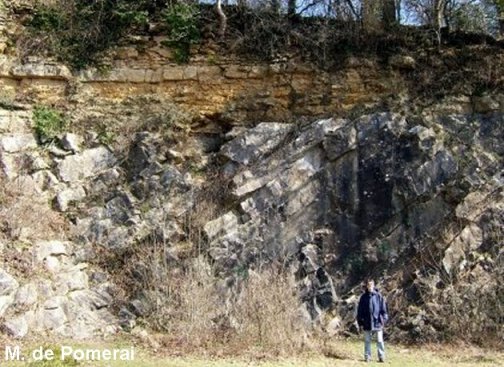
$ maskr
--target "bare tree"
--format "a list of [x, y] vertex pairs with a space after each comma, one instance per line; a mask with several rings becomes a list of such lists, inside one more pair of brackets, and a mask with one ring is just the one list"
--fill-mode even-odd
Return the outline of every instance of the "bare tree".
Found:
[[362, 13], [364, 28], [368, 31], [376, 31], [384, 28], [388, 28], [397, 21], [396, 17], [397, 13], [396, 9], [397, 5], [396, 0], [362, 0]]
[[497, 16], [499, 29], [499, 36], [500, 38], [504, 38], [504, 0], [494, 0], [497, 12]]
[[243, 8], [247, 7], [247, 1], [245, 0], [237, 0], [237, 5], [239, 8]]
[[428, 25], [433, 29], [436, 35], [438, 44], [441, 44], [441, 29], [447, 18], [446, 9], [447, 11], [447, 2], [451, 0], [405, 0], [408, 11], [414, 14], [421, 23]]
[[221, 38], [224, 37], [226, 31], [227, 25], [227, 17], [224, 12], [222, 8], [222, 0], [217, 0], [216, 5], [216, 10], [219, 17], [219, 35]]
[[359, 19], [359, 15], [355, 6], [352, 0], [339, 0], [342, 2], [346, 5], [347, 12], [351, 14], [351, 16], [357, 19], [358, 17]]
[[383, 24], [385, 28], [389, 28], [394, 24], [395, 24], [398, 18], [397, 17], [397, 13], [396, 9], [398, 4], [396, 0], [382, 0], [383, 4], [382, 7], [383, 5], [382, 14], [383, 12], [382, 18]]
[[445, 11], [446, 4], [446, 0], [433, 0], [432, 2], [431, 15], [431, 23], [432, 27], [438, 31], [440, 31], [442, 27]]
[[292, 20], [296, 15], [296, 11], [297, 7], [296, 0], [288, 0], [287, 8], [287, 12], [288, 18]]
[[380, 29], [380, 15], [382, 7], [381, 0], [362, 0], [362, 17], [364, 29], [367, 31], [376, 31]]
[[281, 6], [281, 0], [270, 0], [271, 7], [272, 11], [276, 14], [280, 14]]

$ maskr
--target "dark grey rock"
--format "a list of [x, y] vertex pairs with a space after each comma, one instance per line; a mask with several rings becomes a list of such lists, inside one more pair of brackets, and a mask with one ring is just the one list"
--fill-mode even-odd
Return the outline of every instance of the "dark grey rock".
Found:
[[438, 153], [433, 160], [425, 163], [415, 172], [411, 178], [412, 182], [412, 186], [415, 193], [417, 196], [423, 195], [431, 191], [447, 182], [454, 176], [458, 169], [458, 165], [450, 153], [443, 150]]
[[178, 183], [183, 182], [183, 177], [181, 173], [174, 167], [168, 167], [166, 168], [165, 168], [161, 175], [160, 181], [161, 185], [165, 188], [168, 188], [174, 184]]
[[81, 146], [83, 142], [83, 138], [75, 134], [69, 133], [65, 133], [61, 139], [61, 144], [64, 149], [75, 153], [80, 151], [80, 146]]
[[134, 208], [135, 200], [131, 194], [127, 192], [122, 192], [117, 194], [114, 198], [107, 202], [105, 206], [106, 211], [105, 215], [110, 218], [116, 223], [122, 224], [126, 222], [130, 217]]
[[99, 309], [104, 308], [109, 306], [113, 303], [114, 299], [113, 299], [112, 295], [109, 294], [105, 288], [106, 287], [101, 287], [97, 289], [93, 295], [92, 300], [93, 304], [96, 309]]
[[326, 137], [324, 140], [323, 145], [326, 152], [329, 160], [334, 160], [345, 154], [350, 151], [355, 149], [357, 145], [357, 133], [355, 129], [353, 124], [346, 120], [341, 121], [341, 127], [326, 133]]
[[[158, 135], [147, 132], [140, 132], [135, 135], [133, 144], [129, 151], [127, 166], [128, 176], [130, 180], [135, 179], [142, 173], [142, 177], [147, 177], [162, 170], [162, 168], [157, 161], [158, 155], [158, 147], [161, 142], [160, 138]], [[148, 168], [153, 164], [155, 165], [152, 168]]]
[[118, 314], [119, 322], [120, 326], [124, 329], [126, 330], [130, 330], [134, 328], [136, 324], [136, 316], [126, 308], [124, 307], [122, 308], [121, 308]]
[[128, 305], [128, 308], [135, 316], [140, 317], [144, 317], [148, 315], [150, 306], [146, 300], [136, 299], [131, 301], [130, 301]]

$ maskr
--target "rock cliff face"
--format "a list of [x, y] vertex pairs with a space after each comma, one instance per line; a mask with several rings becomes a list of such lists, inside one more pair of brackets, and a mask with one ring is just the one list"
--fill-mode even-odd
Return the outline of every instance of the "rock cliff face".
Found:
[[[233, 290], [245, 270], [279, 264], [293, 273], [308, 322], [323, 322], [325, 314], [338, 315], [340, 331], [350, 330], [361, 279], [371, 275], [379, 281], [390, 302], [393, 336], [432, 340], [457, 331], [457, 325], [468, 325], [473, 334], [498, 331], [504, 316], [503, 176], [504, 98], [500, 93], [477, 95], [470, 92], [451, 95], [427, 107], [412, 105], [408, 97], [408, 74], [416, 68], [415, 59], [393, 58], [385, 65], [364, 59], [349, 58], [340, 70], [328, 73], [291, 59], [256, 65], [228, 57], [215, 60], [200, 55], [187, 66], [173, 65], [157, 39], [137, 39], [137, 44], [116, 48], [107, 74], [92, 70], [74, 73], [64, 66], [44, 59], [18, 60], [0, 36], [0, 164], [2, 171], [0, 253], [4, 264], [0, 270], [0, 315], [3, 319], [2, 330], [13, 337], [42, 333], [78, 338], [114, 333], [121, 327], [128, 329], [152, 311], [153, 303], [163, 301], [148, 285], [164, 276], [149, 261], [151, 255], [173, 274], [180, 272], [193, 257], [210, 265], [224, 292]], [[34, 112], [41, 104], [63, 113], [71, 123], [50, 142], [40, 138]], [[8, 33], [7, 19], [0, 17], [0, 34]], [[447, 322], [446, 316], [458, 312], [458, 322]]]
[[[306, 123], [261, 123], [251, 128], [234, 128], [221, 137], [185, 136], [185, 148], [199, 146], [197, 160], [213, 167], [211, 171], [196, 171], [189, 163], [196, 158], [174, 150], [166, 135], [145, 131], [133, 134], [126, 149], [112, 150], [101, 144], [95, 133], [84, 139], [74, 134], [63, 134], [57, 146], [41, 145], [30, 130], [32, 119], [28, 110], [3, 111], [1, 145], [5, 187], [17, 186], [18, 191], [5, 191], [4, 196], [17, 195], [18, 202], [31, 200], [35, 216], [46, 213], [62, 223], [58, 231], [37, 230], [27, 214], [18, 210], [11, 213], [22, 222], [9, 220], [9, 213], [1, 213], [4, 223], [2, 313], [5, 319], [4, 330], [15, 337], [43, 331], [75, 337], [114, 332], [116, 326], [132, 327], [136, 318], [149, 314], [151, 296], [140, 285], [145, 284], [145, 260], [131, 255], [131, 249], [154, 242], [168, 244], [163, 257], [175, 270], [187, 258], [201, 253], [219, 278], [232, 287], [241, 270], [282, 262], [293, 269], [309, 319], [318, 320], [325, 311], [337, 312], [351, 321], [357, 283], [368, 274], [382, 280], [392, 303], [404, 301], [411, 308], [392, 309], [394, 326], [410, 335], [434, 335], [445, 324], [436, 318], [448, 295], [440, 290], [452, 286], [469, 287], [482, 281], [488, 292], [497, 292], [502, 274], [503, 148], [504, 124], [502, 114], [404, 116], [385, 111], [352, 119], [333, 118]], [[129, 274], [133, 290], [124, 303], [115, 303], [119, 286], [112, 281], [115, 266], [100, 258], [103, 249], [119, 256], [135, 270]], [[204, 230], [204, 238], [196, 242], [186, 224], [190, 215], [211, 203], [215, 208], [192, 225]], [[16, 263], [16, 259], [41, 271], [32, 273]], [[497, 322], [502, 313], [489, 317]], [[466, 293], [475, 296], [478, 288]]]
[[[434, 289], [447, 287], [460, 278], [485, 279], [502, 275], [502, 248], [495, 229], [502, 220], [503, 153], [498, 142], [504, 133], [502, 115], [482, 116], [447, 115], [418, 117], [379, 113], [352, 120], [336, 119], [321, 120], [302, 127], [263, 123], [241, 134], [223, 146], [220, 152], [228, 161], [223, 170], [231, 178], [230, 200], [233, 204], [225, 214], [206, 224], [205, 229], [210, 242], [209, 256], [223, 273], [229, 276], [235, 267], [247, 267], [257, 261], [278, 261], [290, 263], [297, 268], [306, 259], [306, 251], [317, 254], [318, 263], [310, 269], [317, 279], [330, 278], [331, 287], [312, 282], [314, 298], [307, 305], [312, 311], [328, 308], [335, 302], [341, 306], [341, 312], [353, 318], [348, 306], [352, 299], [342, 299], [365, 274], [386, 279], [384, 287], [395, 287], [392, 299], [408, 293], [420, 283], [427, 282]], [[436, 297], [443, 292], [438, 289], [435, 297], [426, 292], [408, 296], [411, 303], [419, 303], [429, 311], [433, 311]], [[427, 321], [431, 337], [436, 336], [432, 324], [444, 324], [439, 319]], [[498, 290], [497, 281], [486, 284], [490, 293]], [[433, 285], [423, 277], [437, 279]], [[476, 295], [467, 291], [466, 296], [471, 299]], [[410, 331], [407, 323], [398, 326]], [[400, 314], [404, 311], [396, 309], [391, 312]], [[316, 247], [313, 236], [319, 237]]]

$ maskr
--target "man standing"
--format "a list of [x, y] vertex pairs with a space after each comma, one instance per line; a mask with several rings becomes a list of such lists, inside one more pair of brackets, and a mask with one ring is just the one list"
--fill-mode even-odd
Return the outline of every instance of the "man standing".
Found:
[[358, 326], [364, 330], [365, 338], [365, 344], [364, 357], [366, 362], [371, 361], [371, 342], [372, 336], [375, 332], [377, 336], [377, 344], [378, 358], [379, 362], [384, 362], [385, 356], [385, 352], [383, 336], [383, 328], [388, 319], [388, 312], [386, 302], [383, 296], [375, 289], [375, 285], [373, 280], [369, 279], [366, 284], [366, 291], [361, 295], [358, 306], [357, 318]]

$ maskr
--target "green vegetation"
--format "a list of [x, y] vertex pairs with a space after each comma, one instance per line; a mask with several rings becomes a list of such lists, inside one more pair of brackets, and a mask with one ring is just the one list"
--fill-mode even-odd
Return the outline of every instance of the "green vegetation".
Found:
[[354, 274], [361, 274], [364, 272], [365, 268], [365, 264], [363, 256], [361, 253], [354, 253], [346, 257], [344, 267], [346, 271], [351, 273]]
[[62, 113], [50, 107], [44, 106], [36, 106], [33, 111], [33, 115], [34, 127], [37, 134], [41, 142], [49, 142], [55, 139], [59, 134], [63, 133], [68, 126], [68, 122]]
[[[71, 367], [78, 366], [81, 364], [74, 359], [70, 357], [61, 358], [61, 346], [51, 345], [42, 345], [42, 352], [48, 350], [54, 352], [51, 360], [47, 359], [32, 361], [28, 363], [28, 367]], [[38, 357], [38, 358], [42, 358], [42, 354]], [[34, 354], [31, 350], [30, 355]], [[39, 349], [40, 347], [36, 348]]]
[[391, 253], [392, 248], [390, 243], [388, 240], [384, 240], [379, 242], [377, 250], [378, 250], [378, 255], [380, 259], [384, 259], [384, 260], [388, 259]]
[[43, 5], [37, 8], [33, 18], [30, 25], [33, 27], [42, 31], [46, 31], [51, 32], [59, 29], [64, 26], [66, 20], [65, 15], [56, 8], [45, 5]]
[[[192, 46], [200, 42], [203, 37], [217, 39], [221, 51], [227, 50], [262, 60], [273, 60], [283, 53], [297, 49], [302, 57], [328, 68], [341, 66], [341, 59], [335, 56], [372, 53], [387, 57], [405, 50], [425, 49], [465, 41], [460, 32], [480, 32], [482, 37], [468, 36], [468, 42], [495, 43], [488, 35], [504, 35], [504, 8], [502, 0], [491, 0], [475, 2], [438, 0], [438, 8], [430, 2], [418, 0], [388, 1], [376, 6], [379, 2], [354, 1], [340, 2], [335, 7], [329, 2], [314, 0], [304, 3], [289, 1], [288, 11], [279, 7], [280, 3], [261, 1], [252, 3], [242, 2], [222, 8], [222, 16], [216, 16], [215, 4], [181, 0], [177, 1], [157, 0], [54, 0], [50, 2], [37, 2], [33, 16], [27, 25], [29, 31], [21, 45], [25, 55], [47, 52], [77, 69], [92, 65], [99, 66], [100, 55], [117, 44], [127, 34], [158, 36], [165, 37], [164, 44], [173, 50], [173, 59], [180, 63], [188, 62]], [[405, 11], [399, 11], [399, 2], [404, 6]], [[405, 25], [412, 20], [416, 22], [415, 26]]]
[[76, 0], [57, 0], [48, 4], [39, 4], [36, 8], [33, 18], [29, 24], [31, 35], [39, 38], [46, 47], [62, 61], [78, 69], [97, 62], [97, 55], [116, 43], [120, 38], [133, 28], [143, 25], [147, 22], [147, 13], [143, 9], [147, 2], [140, 0], [102, 0], [98, 1]]
[[98, 123], [97, 129], [98, 133], [98, 140], [101, 144], [111, 146], [117, 140], [117, 136], [116, 132], [112, 131], [108, 124], [101, 122], [102, 123]]
[[492, 23], [492, 19], [482, 6], [478, 4], [467, 3], [460, 6], [453, 11], [452, 20], [453, 28], [471, 32], [483, 33], [490, 29], [494, 28]]
[[168, 39], [163, 43], [166, 45], [174, 49], [174, 57], [176, 62], [181, 63], [185, 63], [189, 61], [191, 45], [198, 43], [200, 39], [199, 22], [199, 8], [197, 5], [189, 3], [178, 3], [165, 9], [163, 13], [164, 20], [169, 29], [168, 34]]
[[39, 3], [36, 7], [33, 17], [28, 25], [30, 37], [38, 39], [45, 49], [56, 56], [60, 60], [79, 70], [89, 65], [99, 66], [99, 55], [116, 44], [125, 35], [134, 31], [141, 32], [147, 25], [149, 18], [149, 11], [155, 10], [161, 13], [168, 30], [166, 45], [173, 48], [177, 62], [185, 62], [189, 60], [191, 46], [199, 41], [200, 37], [199, 26], [199, 6], [194, 3], [178, 2], [170, 5], [160, 2], [153, 5], [151, 1], [145, 0], [101, 0], [97, 1], [77, 0], [57, 0], [50, 3]]

